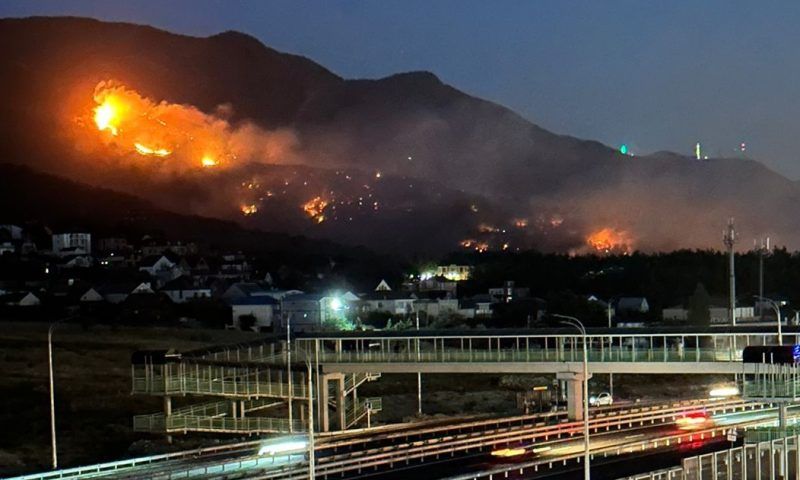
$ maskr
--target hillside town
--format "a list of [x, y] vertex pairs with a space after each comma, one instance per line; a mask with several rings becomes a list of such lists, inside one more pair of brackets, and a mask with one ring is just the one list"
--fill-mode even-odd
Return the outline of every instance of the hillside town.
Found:
[[[434, 328], [487, 328], [498, 326], [498, 318], [509, 313], [522, 318], [525, 327], [540, 326], [547, 311], [547, 300], [531, 295], [531, 289], [509, 280], [483, 291], [466, 292], [458, 286], [471, 278], [474, 265], [441, 264], [420, 272], [408, 272], [400, 282], [375, 277], [372, 289], [357, 289], [347, 282], [306, 271], [301, 281], [281, 282], [276, 273], [258, 268], [257, 259], [241, 252], [213, 252], [193, 242], [170, 241], [146, 235], [134, 242], [122, 237], [94, 238], [91, 232], [80, 230], [50, 233], [50, 244], [18, 225], [0, 225], [0, 305], [6, 318], [68, 318], [89, 323], [134, 324], [174, 324], [278, 333], [288, 327], [295, 332], [330, 330]], [[622, 295], [606, 299], [585, 291], [578, 298], [608, 320], [608, 327], [641, 327], [656, 323], [678, 324], [690, 322], [690, 305], [676, 305], [653, 312], [646, 297]], [[772, 314], [771, 306], [757, 302], [752, 306], [738, 306], [735, 313], [740, 322], [757, 322]], [[709, 324], [727, 324], [728, 311], [722, 298], [708, 305]]]

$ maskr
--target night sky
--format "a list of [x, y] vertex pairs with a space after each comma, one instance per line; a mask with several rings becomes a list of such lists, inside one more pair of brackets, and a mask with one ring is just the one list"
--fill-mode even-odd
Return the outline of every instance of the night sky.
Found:
[[34, 2], [5, 0], [0, 5], [0, 16], [71, 15], [147, 24], [179, 33], [204, 36], [227, 30], [248, 32], [275, 49], [307, 56], [342, 76], [375, 78], [409, 70], [429, 70], [461, 90], [508, 106], [532, 121], [555, 132], [601, 141], [615, 147], [624, 142], [638, 155], [665, 149], [692, 155], [695, 142], [700, 140], [709, 156], [737, 156], [739, 143], [747, 142], [747, 154], [795, 180], [800, 177], [797, 153], [800, 142], [800, 55], [800, 2], [709, 1], [533, 1], [509, 2], [381, 0], [369, 2], [331, 1], [179, 1], [127, 2], [51, 0]]

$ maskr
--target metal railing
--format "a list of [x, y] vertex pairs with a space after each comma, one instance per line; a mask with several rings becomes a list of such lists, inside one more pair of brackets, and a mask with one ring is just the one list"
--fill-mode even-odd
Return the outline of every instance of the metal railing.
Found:
[[[161, 432], [178, 432], [182, 431], [238, 433], [281, 433], [290, 431], [289, 427], [290, 423], [288, 419], [265, 417], [249, 417], [241, 418], [194, 416], [187, 415], [175, 416], [146, 415], [134, 417], [134, 431]], [[304, 421], [296, 420], [291, 421], [292, 431], [301, 431], [307, 428]]]
[[[242, 397], [257, 397], [261, 396], [285, 398], [289, 396], [289, 383], [282, 383], [257, 380], [253, 377], [242, 377], [231, 379], [210, 379], [178, 374], [174, 376], [133, 376], [133, 394], [179, 395], [186, 394], [208, 395]], [[307, 398], [306, 383], [301, 380], [292, 384], [292, 396], [297, 399]]]
[[684, 459], [681, 466], [621, 478], [620, 480], [698, 480], [702, 479], [729, 480], [796, 478], [800, 475], [800, 437], [796, 435], [760, 442], [711, 453], [691, 457]]
[[[319, 362], [324, 363], [439, 363], [454, 362], [458, 363], [481, 362], [571, 362], [583, 361], [577, 352], [572, 350], [562, 351], [537, 349], [521, 350], [512, 349], [492, 350], [452, 350], [429, 351], [417, 353], [413, 352], [368, 351], [364, 352], [347, 351], [337, 352], [324, 352], [319, 355]], [[614, 347], [601, 350], [593, 349], [588, 352], [588, 362], [728, 362], [741, 360], [740, 353], [732, 358], [728, 352], [711, 349], [693, 349], [681, 352], [671, 350], [665, 351], [661, 349], [643, 349], [633, 350]]]

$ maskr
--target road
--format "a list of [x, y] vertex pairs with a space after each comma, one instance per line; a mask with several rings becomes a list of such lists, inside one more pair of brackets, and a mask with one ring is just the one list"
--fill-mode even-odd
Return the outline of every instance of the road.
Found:
[[[455, 424], [444, 423], [394, 427], [320, 438], [316, 450], [317, 474], [353, 478], [381, 475], [390, 478], [395, 475], [405, 478], [412, 474], [418, 479], [431, 478], [503, 468], [503, 464], [489, 455], [490, 451], [524, 443], [529, 451], [510, 466], [533, 461], [547, 465], [547, 460], [561, 458], [582, 453], [581, 422], [565, 422], [563, 413], [537, 416], [523, 416], [497, 419], [463, 420]], [[99, 473], [84, 472], [80, 475], [62, 476], [58, 478], [92, 478], [115, 479], [147, 478], [160, 479], [185, 478], [222, 479], [245, 478], [307, 478], [307, 465], [303, 451], [297, 451], [295, 455], [257, 456], [259, 442], [246, 442], [223, 450], [201, 452]], [[676, 434], [675, 418], [689, 411], [705, 408], [718, 414], [718, 426], [768, 420], [776, 416], [775, 410], [759, 404], [748, 404], [739, 400], [715, 401], [704, 400], [665, 405], [593, 411], [592, 426], [592, 450], [623, 454], [634, 445]], [[28, 476], [32, 479], [56, 478]]]

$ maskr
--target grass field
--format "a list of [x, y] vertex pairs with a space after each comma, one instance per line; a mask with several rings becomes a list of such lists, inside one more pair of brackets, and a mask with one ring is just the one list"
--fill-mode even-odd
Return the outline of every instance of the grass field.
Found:
[[[139, 349], [175, 348], [184, 350], [217, 343], [230, 343], [256, 338], [255, 334], [233, 331], [166, 328], [116, 328], [96, 326], [86, 330], [76, 325], [62, 324], [54, 332], [55, 397], [59, 463], [62, 467], [122, 458], [134, 441], [141, 437], [131, 431], [132, 415], [160, 411], [160, 399], [131, 395], [130, 354]], [[0, 432], [0, 476], [48, 469], [50, 459], [49, 395], [46, 339], [48, 324], [2, 322], [0, 326], [0, 363], [2, 374], [0, 378]]]

